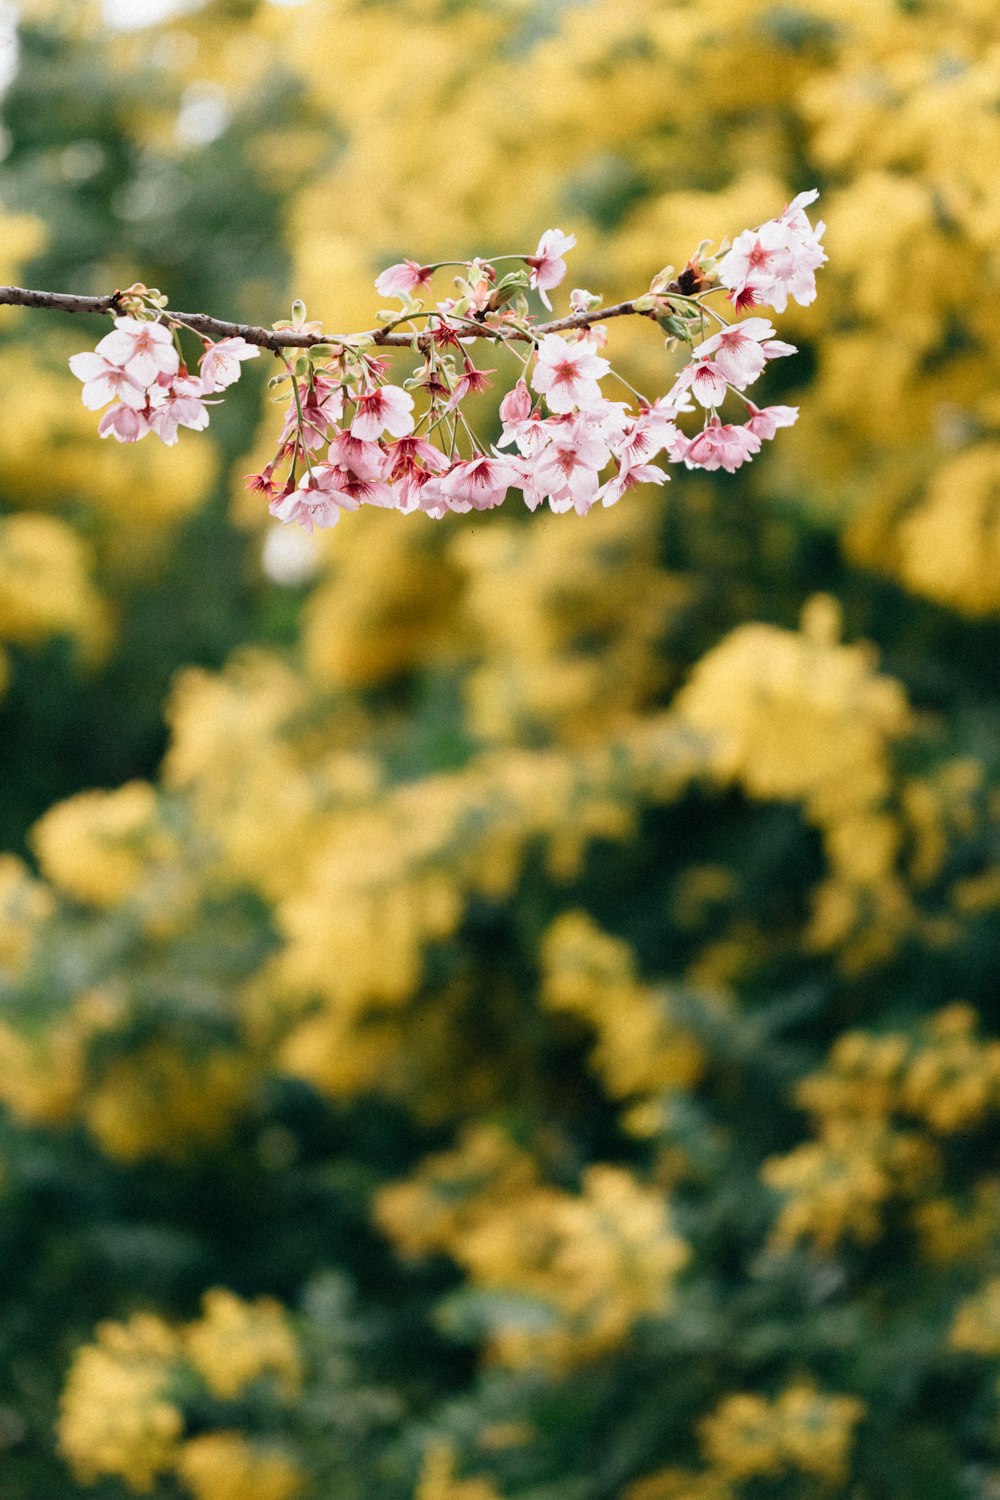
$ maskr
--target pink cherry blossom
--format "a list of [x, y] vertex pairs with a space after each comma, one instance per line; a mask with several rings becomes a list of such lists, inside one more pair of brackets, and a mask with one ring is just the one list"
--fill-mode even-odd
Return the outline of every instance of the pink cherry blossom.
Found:
[[466, 299], [446, 298], [435, 304], [439, 319], [434, 330], [435, 342], [441, 347], [458, 347], [475, 343], [475, 334], [469, 332], [468, 323], [460, 320], [468, 316], [468, 304]]
[[512, 431], [527, 419], [532, 409], [532, 399], [523, 375], [500, 402], [499, 413], [506, 432], [508, 428]]
[[599, 407], [604, 399], [597, 382], [611, 369], [608, 361], [595, 353], [591, 344], [586, 339], [570, 344], [554, 332], [543, 337], [537, 350], [537, 362], [531, 378], [532, 388], [545, 396], [548, 407], [554, 413], [567, 414], [576, 407], [585, 409]]
[[151, 405], [148, 418], [150, 429], [168, 446], [176, 445], [179, 425], [201, 431], [209, 425], [209, 414], [203, 399], [205, 392], [202, 380], [197, 377], [178, 377], [166, 386], [157, 385], [151, 389]]
[[750, 417], [745, 426], [760, 439], [769, 440], [773, 438], [777, 429], [792, 426], [798, 418], [798, 408], [780, 405], [774, 405], [760, 410], [753, 403], [747, 402]]
[[676, 409], [662, 399], [649, 407], [641, 408], [635, 420], [628, 425], [619, 442], [613, 445], [613, 453], [623, 467], [628, 468], [644, 462], [664, 450], [678, 433], [673, 419]]
[[552, 229], [544, 232], [540, 239], [534, 256], [524, 258], [531, 269], [529, 285], [537, 290], [544, 305], [551, 310], [551, 303], [546, 292], [562, 283], [566, 273], [566, 264], [562, 257], [564, 253], [576, 245], [575, 235], [566, 235], [559, 229]]
[[453, 505], [442, 489], [441, 477], [429, 475], [418, 481], [417, 476], [412, 476], [412, 487], [404, 480], [401, 485], [403, 492], [401, 510], [405, 504], [406, 513], [418, 509], [433, 519], [442, 519], [453, 510], [467, 511], [472, 508], [470, 504]]
[[688, 468], [702, 468], [708, 470], [724, 469], [728, 472], [733, 472], [761, 449], [761, 438], [746, 427], [720, 423], [717, 418], [709, 421], [707, 425], [686, 447], [684, 461]]
[[613, 505], [630, 489], [639, 484], [650, 483], [662, 486], [669, 478], [659, 466], [648, 464], [635, 464], [624, 467], [601, 487], [597, 497], [605, 508]]
[[487, 510], [502, 504], [509, 488], [517, 482], [517, 473], [508, 459], [480, 455], [469, 461], [460, 461], [439, 481], [440, 491], [452, 510]]
[[[344, 402], [341, 383], [317, 373], [313, 378], [312, 386], [307, 382], [299, 383], [298, 388], [302, 414], [301, 430], [304, 446], [311, 452], [317, 451], [327, 440], [327, 431], [342, 417]], [[298, 411], [293, 398], [287, 411], [281, 435], [281, 442], [287, 442], [299, 428]]]
[[384, 508], [393, 507], [394, 499], [390, 486], [383, 481], [388, 458], [385, 452], [377, 443], [360, 440], [348, 432], [338, 431], [329, 445], [329, 463], [313, 471], [322, 474], [321, 485], [359, 504], [369, 504]]
[[382, 480], [365, 477], [349, 469], [339, 469], [336, 482], [339, 492], [358, 502], [382, 508], [394, 508], [395, 501], [391, 487]]
[[466, 355], [463, 373], [457, 383], [445, 408], [447, 412], [453, 411], [468, 394], [475, 394], [488, 388], [492, 383], [488, 378], [495, 370], [480, 370], [473, 366]]
[[386, 429], [395, 437], [400, 437], [412, 431], [414, 401], [412, 396], [401, 388], [391, 385], [383, 385], [360, 395], [357, 399], [357, 411], [350, 428], [353, 437], [370, 441], [376, 440]]
[[819, 242], [826, 226], [820, 221], [814, 230], [804, 210], [818, 198], [818, 190], [809, 190], [794, 198], [778, 219], [769, 221], [756, 230], [747, 230], [738, 235], [729, 251], [719, 263], [718, 272], [722, 284], [730, 289], [734, 304], [742, 308], [754, 305], [769, 305], [779, 312], [785, 312], [789, 295], [801, 305], [809, 305], [816, 297], [815, 270], [828, 259]]
[[105, 412], [99, 422], [98, 433], [101, 438], [112, 436], [120, 443], [132, 443], [140, 440], [151, 430], [145, 414], [129, 405], [116, 403]]
[[[447, 504], [440, 495], [438, 475], [419, 468], [413, 468], [392, 482], [392, 493], [395, 508], [403, 514], [410, 514], [419, 509], [439, 520], [447, 511]], [[435, 496], [440, 503], [440, 512], [432, 501]]]
[[344, 400], [341, 384], [317, 374], [314, 378], [312, 388], [306, 388], [302, 403], [302, 417], [303, 439], [306, 447], [312, 452], [322, 446], [329, 428], [337, 423], [343, 414]]
[[338, 432], [329, 446], [329, 465], [324, 468], [324, 485], [335, 489], [358, 503], [370, 504], [383, 508], [393, 507], [394, 500], [391, 488], [384, 480], [387, 461], [387, 454], [378, 444], [361, 440], [346, 432]]
[[[717, 412], [730, 392], [741, 393], [760, 376], [769, 361], [795, 353], [764, 316], [749, 315], [701, 340], [666, 395], [632, 404], [605, 398], [600, 383], [612, 368], [604, 355], [609, 329], [600, 323], [561, 333], [532, 328], [495, 292], [499, 278], [492, 264], [472, 258], [456, 284], [459, 296], [430, 307], [426, 329], [389, 338], [341, 338], [310, 355], [308, 378], [294, 380], [284, 425], [271, 461], [248, 480], [281, 521], [297, 520], [310, 530], [334, 525], [342, 512], [365, 504], [436, 516], [500, 506], [511, 488], [519, 488], [527, 507], [587, 513], [597, 502], [609, 507], [637, 484], [663, 485], [667, 476], [652, 460], [660, 454], [690, 467], [733, 472], [798, 416], [797, 408], [751, 404], [743, 426], [723, 422]], [[106, 410], [98, 430], [120, 442], [135, 442], [152, 430], [167, 444], [177, 443], [180, 427], [205, 428], [212, 393], [224, 391], [239, 378], [243, 361], [260, 356], [258, 347], [237, 334], [202, 344], [199, 375], [189, 375], [182, 352], [194, 331], [183, 316], [159, 311], [167, 299], [136, 284], [118, 305], [135, 309], [135, 316], [120, 316], [96, 350], [72, 358], [87, 407]], [[742, 311], [762, 303], [783, 309], [790, 297], [804, 304], [815, 296], [815, 271], [827, 258], [806, 211], [818, 195], [813, 191], [796, 196], [780, 216], [741, 236], [718, 264], [732, 303]], [[457, 414], [465, 397], [486, 388], [494, 371], [476, 367], [470, 345], [481, 339], [503, 346], [511, 336], [537, 340], [522, 377], [500, 403], [501, 435], [488, 454]], [[554, 228], [543, 233], [534, 256], [515, 256], [530, 268], [512, 279], [535, 287], [548, 307], [548, 292], [563, 281], [574, 237]], [[431, 281], [433, 268], [406, 259], [380, 273], [375, 286], [404, 300]], [[718, 283], [701, 251], [681, 275], [694, 301]], [[574, 326], [599, 317], [600, 297], [576, 287], [570, 296]], [[691, 437], [678, 429], [678, 417], [701, 406], [709, 414], [702, 431]], [[391, 384], [393, 348], [407, 343], [406, 383]], [[280, 331], [316, 330], [298, 303], [293, 322], [273, 325]], [[653, 280], [650, 312], [667, 277], [661, 274]], [[441, 431], [448, 455], [427, 439]], [[448, 345], [462, 358], [436, 356]]]
[[674, 420], [681, 413], [689, 413], [695, 410], [687, 392], [682, 389], [677, 389], [676, 385], [664, 395], [655, 399], [652, 403], [650, 410], [658, 413], [662, 419]]
[[738, 235], [729, 251], [719, 263], [718, 272], [721, 284], [730, 289], [731, 299], [739, 310], [752, 306], [769, 305], [782, 312], [787, 304], [787, 285], [794, 273], [794, 261], [788, 247], [786, 230], [776, 221], [770, 221], [756, 231], [747, 230]]
[[277, 492], [277, 486], [273, 478], [273, 464], [269, 464], [261, 471], [252, 473], [244, 476], [247, 483], [247, 489], [252, 493], [261, 493], [266, 495], [269, 501], [274, 498]]
[[534, 475], [536, 486], [552, 495], [569, 495], [575, 508], [584, 513], [594, 502], [599, 486], [599, 474], [609, 461], [610, 455], [608, 447], [586, 422], [578, 419], [553, 431], [552, 439], [536, 460]]
[[523, 376], [500, 404], [500, 415], [503, 424], [498, 446], [506, 447], [514, 442], [523, 456], [532, 456], [547, 442], [546, 423], [540, 412], [532, 410], [532, 400]]
[[241, 362], [259, 357], [259, 347], [248, 343], [240, 336], [221, 339], [210, 346], [200, 361], [200, 376], [206, 393], [218, 391], [229, 387], [241, 377]]
[[418, 288], [429, 284], [433, 273], [433, 267], [423, 266], [412, 260], [406, 259], [387, 268], [376, 279], [374, 285], [381, 296], [409, 296]]
[[608, 448], [613, 450], [624, 440], [634, 421], [634, 413], [627, 403], [603, 399], [600, 403], [592, 407], [588, 407], [577, 414], [576, 420], [584, 424], [593, 432], [598, 435]]
[[179, 358], [170, 332], [163, 324], [139, 320], [131, 317], [116, 317], [114, 331], [102, 338], [97, 345], [97, 352], [126, 371], [136, 382], [145, 387], [152, 385], [160, 373], [172, 376], [179, 370]]
[[360, 500], [346, 492], [342, 486], [343, 471], [327, 466], [318, 466], [303, 475], [297, 488], [273, 500], [269, 506], [269, 513], [282, 522], [296, 521], [311, 533], [314, 528], [327, 529], [337, 524], [344, 510], [358, 510]]
[[130, 407], [139, 410], [145, 407], [147, 398], [144, 387], [133, 376], [101, 354], [89, 350], [71, 356], [69, 362], [70, 369], [84, 384], [82, 394], [83, 403], [89, 410], [97, 410], [117, 398]]
[[768, 358], [761, 345], [774, 338], [775, 330], [767, 318], [751, 317], [720, 330], [693, 348], [692, 354], [695, 359], [713, 358], [715, 365], [726, 381], [741, 389], [756, 380], [763, 370]]
[[804, 210], [819, 198], [818, 190], [814, 189], [798, 194], [782, 213], [779, 222], [784, 226], [789, 237], [791, 254], [795, 263], [795, 274], [789, 289], [791, 295], [803, 305], [812, 302], [816, 296], [815, 271], [828, 259], [820, 243], [825, 227], [824, 221], [819, 221], [814, 230]]
[[353, 430], [349, 432], [338, 431], [330, 443], [328, 453], [329, 463], [337, 467], [349, 470], [362, 479], [373, 480], [382, 478], [386, 464], [386, 453], [377, 443], [363, 440], [355, 436]]
[[691, 363], [678, 375], [678, 381], [688, 385], [697, 401], [706, 408], [714, 408], [720, 406], [725, 397], [728, 389], [727, 380], [718, 364], [705, 357]]
[[669, 460], [674, 463], [686, 462], [687, 454], [693, 440], [677, 428], [666, 450]]
[[515, 473], [515, 485], [521, 491], [525, 504], [530, 511], [534, 511], [547, 498], [545, 490], [537, 484], [534, 463], [532, 458], [512, 458], [511, 463]]
[[449, 466], [449, 461], [441, 451], [424, 439], [412, 436], [404, 436], [388, 447], [385, 453], [384, 473], [390, 480], [398, 480], [409, 474], [420, 471], [421, 466], [433, 473], [443, 473]]
[[[384, 472], [390, 484], [392, 502], [402, 513], [407, 514], [421, 507], [423, 497], [429, 502], [434, 490], [424, 497], [425, 485], [449, 469], [449, 460], [435, 446], [420, 438], [409, 436], [400, 439], [387, 450]], [[442, 500], [444, 507], [442, 514], [448, 509]]]

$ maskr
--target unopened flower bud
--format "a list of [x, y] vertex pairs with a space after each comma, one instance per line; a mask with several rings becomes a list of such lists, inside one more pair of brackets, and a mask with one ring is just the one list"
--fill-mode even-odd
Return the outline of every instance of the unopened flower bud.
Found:
[[603, 299], [600, 294], [595, 294], [584, 288], [576, 288], [571, 291], [570, 298], [570, 304], [573, 312], [578, 313], [590, 311], [599, 306]]

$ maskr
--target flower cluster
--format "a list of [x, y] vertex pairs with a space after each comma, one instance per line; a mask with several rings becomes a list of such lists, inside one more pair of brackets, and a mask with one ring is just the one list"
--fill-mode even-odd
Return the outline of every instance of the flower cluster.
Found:
[[[708, 299], [722, 291], [738, 313], [761, 306], [783, 311], [790, 297], [804, 305], [815, 299], [815, 271], [826, 258], [805, 210], [818, 196], [814, 190], [796, 197], [779, 218], [739, 235], [729, 251], [699, 252], [678, 275], [667, 267], [641, 296], [602, 310], [600, 297], [580, 288], [572, 291], [570, 316], [541, 324], [531, 314], [527, 293], [535, 292], [550, 311], [549, 292], [562, 283], [575, 238], [556, 228], [544, 232], [534, 253], [424, 265], [407, 258], [379, 274], [375, 289], [403, 305], [380, 313], [381, 328], [361, 335], [325, 337], [297, 303], [294, 318], [263, 340], [286, 365], [271, 387], [288, 386], [288, 408], [275, 455], [248, 485], [267, 497], [272, 516], [307, 529], [328, 528], [363, 504], [430, 516], [493, 509], [518, 490], [529, 508], [585, 514], [595, 505], [611, 506], [636, 484], [665, 482], [657, 457], [695, 469], [735, 471], [799, 414], [792, 406], [757, 407], [745, 393], [772, 360], [795, 353], [765, 317], [754, 315], [730, 323]], [[209, 423], [205, 397], [232, 384], [259, 347], [237, 335], [206, 343], [197, 377], [183, 365], [179, 333], [184, 321], [164, 309], [161, 295], [133, 287], [125, 305], [140, 315], [120, 317], [94, 353], [73, 355], [70, 368], [84, 381], [83, 402], [94, 410], [110, 403], [99, 432], [132, 442], [151, 431], [173, 444], [179, 425], [202, 429]], [[607, 319], [633, 313], [651, 319], [666, 333], [668, 348], [685, 347], [689, 359], [665, 395], [647, 400], [614, 371], [606, 356]], [[494, 370], [476, 367], [469, 348], [480, 339], [502, 346], [521, 360], [521, 375], [500, 403], [501, 435], [491, 444], [476, 436], [462, 403], [490, 386]], [[424, 306], [436, 272], [454, 263], [462, 266], [453, 295]], [[407, 350], [411, 367], [399, 383], [390, 378], [385, 348]], [[719, 408], [731, 394], [746, 408], [744, 422], [722, 421]], [[691, 437], [676, 424], [680, 415], [703, 412], [702, 429]], [[636, 400], [612, 400], [601, 384], [611, 376]], [[502, 274], [499, 261], [514, 261], [515, 269]]]
[[736, 1484], [756, 1478], [773, 1478], [792, 1472], [815, 1478], [823, 1487], [840, 1488], [847, 1480], [847, 1462], [856, 1427], [866, 1413], [864, 1404], [857, 1397], [823, 1392], [801, 1377], [771, 1401], [755, 1393], [737, 1392], [725, 1398], [700, 1424], [699, 1439], [707, 1461]]
[[[178, 1328], [149, 1313], [135, 1313], [125, 1322], [102, 1322], [93, 1342], [79, 1347], [73, 1359], [60, 1402], [59, 1447], [78, 1479], [90, 1485], [105, 1476], [122, 1479], [132, 1492], [150, 1492], [161, 1478], [175, 1471], [196, 1500], [230, 1500], [252, 1494], [256, 1500], [291, 1500], [303, 1490], [305, 1477], [278, 1438], [250, 1441], [231, 1427], [205, 1430], [204, 1403], [198, 1396], [202, 1384], [216, 1401], [226, 1403], [225, 1419], [229, 1425], [242, 1414], [236, 1402], [247, 1401], [251, 1425], [259, 1417], [262, 1377], [272, 1379], [271, 1391], [279, 1406], [287, 1408], [297, 1397], [302, 1369], [298, 1338], [282, 1305], [264, 1296], [250, 1303], [219, 1286], [204, 1293], [201, 1317]], [[191, 1412], [192, 1396], [201, 1409]]]
[[210, 420], [205, 397], [228, 388], [240, 377], [242, 361], [259, 356], [259, 349], [236, 336], [214, 342], [205, 339], [199, 375], [191, 375], [184, 363], [176, 331], [151, 317], [144, 301], [134, 308], [144, 316], [116, 316], [114, 331], [101, 339], [95, 350], [74, 354], [69, 361], [72, 372], [83, 382], [82, 400], [92, 411], [107, 407], [99, 423], [100, 437], [112, 436], [121, 443], [137, 442], [152, 431], [168, 446], [176, 444], [180, 426], [202, 431]]
[[740, 309], [761, 305], [771, 306], [776, 312], [785, 312], [789, 295], [801, 305], [809, 305], [816, 297], [815, 272], [827, 259], [820, 242], [825, 227], [822, 221], [813, 229], [805, 211], [818, 197], [817, 189], [797, 195], [777, 220], [769, 221], [758, 229], [743, 231], [717, 267], [721, 284], [729, 289], [734, 307]]
[[[473, 1285], [487, 1296], [481, 1305], [494, 1361], [514, 1370], [540, 1364], [552, 1370], [569, 1370], [624, 1344], [638, 1320], [663, 1312], [673, 1301], [675, 1281], [690, 1251], [675, 1229], [668, 1200], [660, 1188], [647, 1185], [621, 1166], [594, 1162], [581, 1175], [579, 1192], [568, 1192], [541, 1180], [535, 1162], [495, 1126], [479, 1126], [465, 1132], [455, 1149], [427, 1158], [414, 1176], [382, 1188], [376, 1203], [377, 1220], [404, 1253], [415, 1257], [443, 1250], [465, 1268]], [[538, 1310], [532, 1318], [523, 1317], [524, 1302]]]

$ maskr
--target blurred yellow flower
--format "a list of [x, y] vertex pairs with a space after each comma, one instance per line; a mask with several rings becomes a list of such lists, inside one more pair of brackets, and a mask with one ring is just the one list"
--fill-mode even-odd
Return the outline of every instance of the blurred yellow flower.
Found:
[[152, 1491], [157, 1476], [174, 1464], [183, 1425], [181, 1413], [166, 1395], [172, 1372], [181, 1354], [180, 1340], [161, 1320], [149, 1314], [136, 1314], [125, 1323], [105, 1323], [98, 1326], [96, 1342], [76, 1351], [62, 1396], [59, 1429], [59, 1447], [82, 1483], [94, 1483], [101, 1475], [119, 1476], [136, 1492]]
[[177, 1473], [196, 1500], [259, 1500], [294, 1500], [303, 1488], [304, 1476], [292, 1459], [283, 1453], [249, 1442], [237, 1432], [212, 1432], [187, 1440], [180, 1449], [176, 1465]]
[[205, 1293], [201, 1319], [188, 1326], [185, 1337], [186, 1352], [214, 1394], [221, 1399], [232, 1399], [260, 1376], [268, 1374], [275, 1378], [277, 1391], [286, 1399], [292, 1399], [300, 1388], [302, 1369], [299, 1349], [285, 1313], [280, 1304], [269, 1298], [258, 1298], [248, 1303], [225, 1289], [217, 1288]]

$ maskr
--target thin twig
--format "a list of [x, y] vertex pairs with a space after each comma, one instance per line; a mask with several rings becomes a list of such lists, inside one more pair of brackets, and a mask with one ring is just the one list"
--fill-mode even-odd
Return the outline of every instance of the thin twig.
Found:
[[[379, 328], [354, 335], [298, 332], [272, 329], [215, 318], [204, 314], [177, 312], [167, 309], [158, 315], [161, 322], [177, 322], [197, 333], [216, 338], [239, 337], [259, 347], [276, 351], [292, 348], [306, 348], [321, 344], [350, 345], [361, 339], [370, 339], [375, 346], [413, 348], [414, 335]], [[507, 324], [477, 324], [478, 336], [470, 324], [469, 336], [477, 336], [491, 341], [512, 340], [531, 342], [548, 333], [586, 328], [613, 318], [632, 315], [653, 318], [651, 311], [637, 311], [631, 300], [535, 325], [527, 332]], [[118, 291], [106, 296], [86, 296], [26, 289], [12, 286], [0, 286], [0, 305], [47, 309], [68, 313], [123, 314], [125, 310], [121, 300], [126, 294]], [[428, 331], [417, 335], [418, 348], [433, 343], [433, 334]]]

